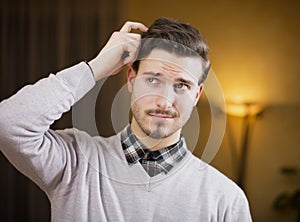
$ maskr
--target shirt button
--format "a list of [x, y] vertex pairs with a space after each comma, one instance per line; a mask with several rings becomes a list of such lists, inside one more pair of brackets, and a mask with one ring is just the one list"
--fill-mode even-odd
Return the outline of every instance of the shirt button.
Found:
[[146, 159], [150, 160], [153, 160], [153, 154], [151, 152], [148, 154], [148, 158]]

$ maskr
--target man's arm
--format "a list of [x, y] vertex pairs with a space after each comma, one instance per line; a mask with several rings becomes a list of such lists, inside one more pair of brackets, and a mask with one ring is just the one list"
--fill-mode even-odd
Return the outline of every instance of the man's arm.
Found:
[[[66, 165], [68, 155], [65, 153], [72, 151], [67, 143], [71, 141], [71, 138], [62, 140], [60, 136], [53, 131], [49, 130], [51, 124], [56, 120], [60, 118], [63, 113], [69, 110], [71, 106], [96, 84], [91, 73], [86, 63], [82, 63], [60, 72], [56, 75], [51, 74], [48, 78], [42, 79], [33, 85], [29, 85], [24, 87], [16, 94], [0, 103], [0, 149], [15, 167], [43, 188], [46, 188], [54, 184], [51, 184], [55, 177], [62, 177], [61, 173]], [[74, 156], [74, 153], [70, 155]]]
[[[76, 162], [76, 153], [73, 146], [76, 142], [74, 136], [69, 132], [64, 134], [58, 133], [49, 129], [51, 124], [56, 120], [83, 96], [94, 86], [95, 81], [107, 76], [115, 74], [126, 64], [133, 61], [136, 55], [139, 44], [140, 35], [129, 33], [132, 28], [136, 28], [145, 31], [146, 27], [139, 23], [127, 22], [119, 32], [115, 32], [96, 58], [89, 62], [95, 76], [84, 62], [62, 71], [55, 75], [52, 74], [47, 78], [42, 79], [33, 85], [28, 85], [21, 89], [18, 93], [6, 100], [0, 102], [0, 149], [13, 165], [24, 174], [34, 181], [45, 190], [57, 185], [63, 178], [66, 170], [72, 170], [72, 162]], [[126, 50], [128, 53], [126, 58], [121, 57]]]

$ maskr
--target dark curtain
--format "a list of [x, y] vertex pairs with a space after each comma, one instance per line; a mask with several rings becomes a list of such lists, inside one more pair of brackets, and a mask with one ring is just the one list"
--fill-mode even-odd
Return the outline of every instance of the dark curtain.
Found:
[[[12, 95], [25, 85], [34, 83], [41, 78], [47, 76], [51, 72], [55, 72], [84, 60], [90, 60], [96, 55], [107, 40], [112, 32], [120, 27], [124, 21], [124, 0], [21, 0], [1, 0], [0, 37], [1, 56], [0, 61], [0, 101]], [[46, 196], [39, 188], [16, 170], [0, 152], [0, 221], [50, 221], [50, 207]], [[52, 128], [60, 128], [71, 127], [71, 111], [53, 125]], [[105, 95], [112, 95], [114, 90], [109, 87], [105, 87]], [[110, 122], [106, 124], [109, 126], [104, 128], [104, 134], [111, 134]], [[106, 103], [99, 106], [107, 107]]]

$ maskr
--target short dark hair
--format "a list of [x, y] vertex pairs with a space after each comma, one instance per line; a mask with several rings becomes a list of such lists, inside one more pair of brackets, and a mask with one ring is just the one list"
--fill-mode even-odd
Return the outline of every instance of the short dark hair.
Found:
[[141, 46], [138, 54], [137, 59], [133, 64], [133, 68], [137, 73], [139, 66], [140, 60], [144, 58], [150, 54], [153, 49], [162, 49], [180, 56], [188, 56], [195, 57], [199, 56], [202, 60], [203, 68], [204, 72], [200, 78], [198, 83], [202, 83], [206, 78], [210, 68], [210, 62], [207, 56], [209, 49], [207, 45], [205, 40], [198, 30], [189, 24], [180, 22], [169, 18], [159, 18], [149, 27], [148, 31], [142, 34]]

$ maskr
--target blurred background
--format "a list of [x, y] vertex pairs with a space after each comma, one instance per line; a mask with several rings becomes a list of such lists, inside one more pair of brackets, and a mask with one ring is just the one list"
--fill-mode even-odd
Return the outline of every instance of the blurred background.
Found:
[[[119, 29], [126, 20], [140, 21], [149, 26], [157, 17], [169, 17], [190, 23], [199, 29], [206, 39], [210, 48], [209, 56], [212, 63], [212, 68], [222, 88], [225, 100], [228, 105], [226, 129], [220, 150], [210, 163], [241, 186], [249, 199], [253, 220], [258, 222], [273, 221], [300, 221], [300, 151], [299, 147], [300, 129], [300, 94], [299, 90], [300, 76], [300, 28], [300, 2], [295, 0], [281, 1], [277, 0], [227, 1], [184, 0], [172, 1], [153, 0], [149, 1], [128, 0], [1, 0], [0, 39], [1, 54], [0, 79], [0, 100], [7, 98], [25, 85], [33, 83], [40, 79], [83, 60], [89, 60], [96, 56], [113, 31]], [[14, 169], [4, 156], [0, 153], [0, 221], [50, 221], [50, 207], [46, 196], [38, 187]], [[98, 129], [102, 136], [108, 136], [114, 133], [110, 119], [111, 104], [115, 95], [125, 82], [125, 75], [118, 75], [106, 81], [97, 99], [96, 115]], [[198, 138], [194, 154], [201, 158], [210, 134], [212, 115], [205, 93], [197, 106], [201, 125], [199, 135], [191, 135]], [[53, 125], [54, 129], [72, 126], [70, 111]], [[234, 110], [229, 109], [232, 105], [238, 108]]]

